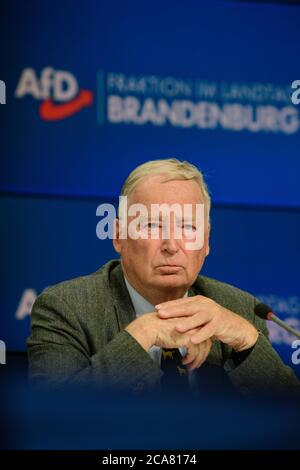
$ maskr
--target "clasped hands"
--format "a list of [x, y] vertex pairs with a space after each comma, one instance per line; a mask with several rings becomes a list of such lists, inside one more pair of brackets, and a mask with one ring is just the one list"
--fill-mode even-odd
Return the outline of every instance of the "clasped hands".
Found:
[[[244, 318], [221, 306], [209, 298], [199, 295], [195, 296], [189, 297], [162, 303], [155, 306], [157, 310], [157, 316], [162, 320], [169, 321], [173, 329], [169, 337], [177, 343], [187, 348], [187, 354], [183, 359], [183, 364], [190, 370], [200, 367], [206, 360], [211, 348], [213, 340], [218, 340], [230, 346], [237, 351], [241, 351], [249, 348], [253, 346], [257, 340], [258, 333], [255, 327]], [[167, 338], [164, 338], [165, 327], [159, 331], [156, 341], [157, 345], [164, 347]]]
[[156, 311], [143, 315], [127, 326], [126, 330], [147, 350], [154, 345], [165, 348], [175, 348], [186, 347], [187, 353], [181, 361], [186, 367], [190, 371], [201, 366], [206, 360], [211, 348], [213, 340], [217, 340], [229, 345], [236, 351], [240, 351], [250, 348], [257, 342], [258, 332], [254, 326], [244, 318], [220, 305], [211, 299], [201, 295], [182, 298], [161, 303], [155, 306]]

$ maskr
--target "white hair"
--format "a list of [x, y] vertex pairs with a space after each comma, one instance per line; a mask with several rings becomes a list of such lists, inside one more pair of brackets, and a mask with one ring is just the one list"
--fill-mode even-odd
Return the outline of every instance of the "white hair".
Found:
[[206, 212], [207, 221], [209, 222], [211, 202], [208, 187], [200, 170], [194, 165], [186, 161], [181, 161], [175, 158], [171, 158], [167, 159], [162, 159], [149, 161], [138, 166], [128, 176], [121, 190], [121, 196], [125, 196], [129, 197], [131, 195], [138, 184], [142, 179], [150, 175], [161, 175], [166, 176], [164, 182], [176, 180], [194, 180], [199, 186], [203, 196]]

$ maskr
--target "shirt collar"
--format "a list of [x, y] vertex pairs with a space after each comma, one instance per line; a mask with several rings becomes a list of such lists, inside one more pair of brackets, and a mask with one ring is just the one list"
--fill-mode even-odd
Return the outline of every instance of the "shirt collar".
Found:
[[[138, 317], [146, 313], [154, 312], [156, 310], [154, 305], [153, 305], [136, 291], [131, 284], [130, 284], [125, 275], [124, 274], [124, 279], [131, 299], [133, 304], [134, 309], [137, 317]], [[188, 291], [187, 291], [183, 297], [187, 297], [188, 295]]]

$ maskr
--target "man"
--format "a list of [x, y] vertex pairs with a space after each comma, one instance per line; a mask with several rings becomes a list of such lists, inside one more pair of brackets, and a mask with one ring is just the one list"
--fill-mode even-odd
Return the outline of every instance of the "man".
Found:
[[[209, 225], [210, 197], [202, 175], [194, 165], [173, 159], [149, 161], [138, 167], [129, 175], [122, 189], [122, 195], [127, 197], [129, 210], [124, 211], [120, 206], [120, 218], [116, 220], [113, 244], [121, 258], [107, 263], [94, 274], [65, 282], [50, 288], [40, 295], [33, 306], [30, 337], [28, 343], [30, 373], [32, 381], [57, 385], [67, 383], [87, 383], [124, 389], [137, 393], [159, 390], [168, 373], [161, 370], [179, 350], [181, 360], [176, 366], [179, 375], [188, 380], [188, 388], [196, 394], [207, 381], [207, 377], [220, 376], [242, 394], [269, 393], [289, 393], [299, 390], [298, 382], [291, 369], [285, 366], [271, 346], [264, 322], [255, 316], [254, 308], [259, 301], [249, 294], [229, 285], [198, 275], [209, 252]], [[134, 219], [133, 207], [145, 209], [143, 214]], [[172, 210], [153, 213], [152, 208], [163, 207]], [[191, 210], [184, 216], [187, 207]], [[203, 217], [199, 219], [201, 208]]]

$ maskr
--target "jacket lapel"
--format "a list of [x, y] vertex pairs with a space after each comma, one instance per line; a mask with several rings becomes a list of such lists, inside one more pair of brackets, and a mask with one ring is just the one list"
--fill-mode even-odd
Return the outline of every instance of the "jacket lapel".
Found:
[[111, 270], [110, 276], [110, 283], [113, 299], [114, 307], [118, 323], [118, 326], [120, 331], [126, 327], [129, 323], [133, 321], [136, 317], [135, 311], [128, 291], [125, 283], [120, 262]]

